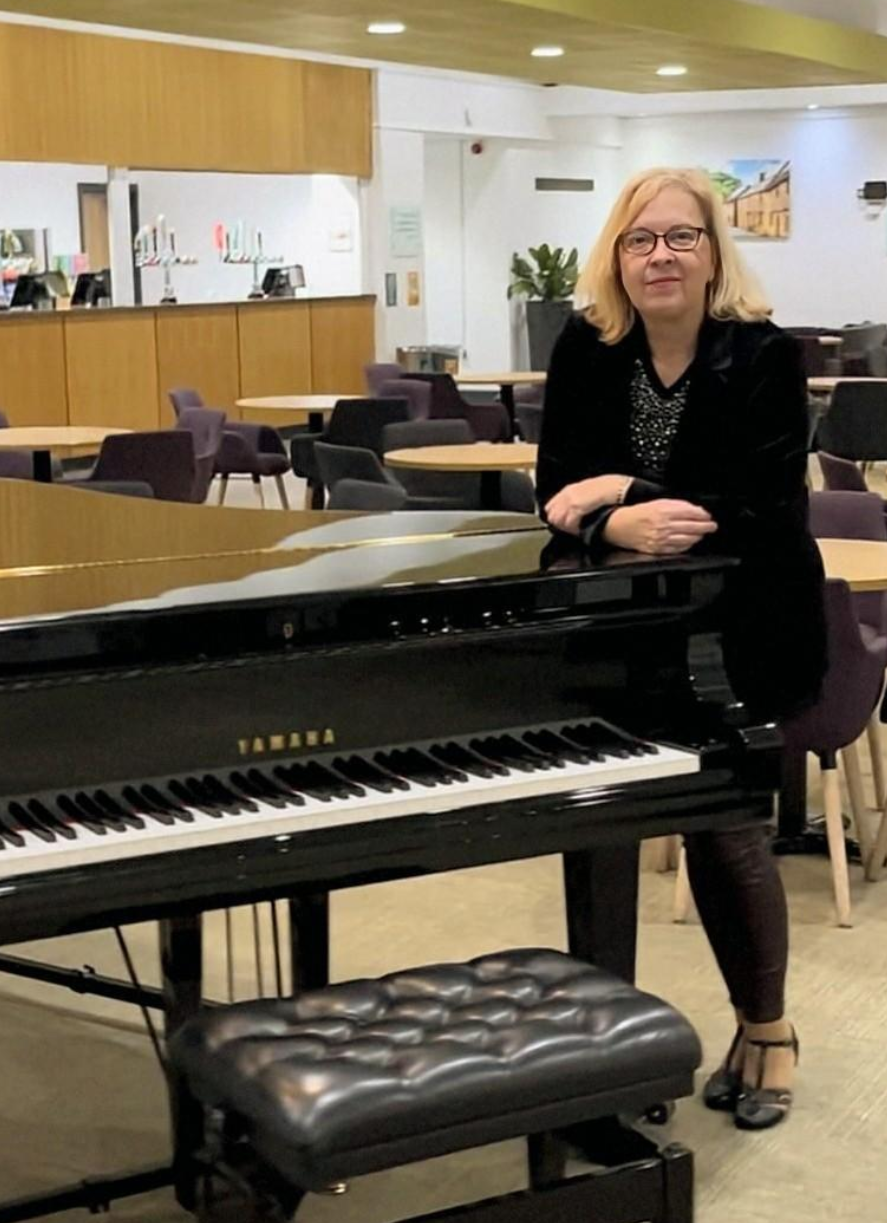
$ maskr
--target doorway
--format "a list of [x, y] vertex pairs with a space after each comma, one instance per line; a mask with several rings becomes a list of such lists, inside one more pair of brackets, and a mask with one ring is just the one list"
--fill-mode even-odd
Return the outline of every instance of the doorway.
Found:
[[81, 250], [87, 255], [89, 271], [99, 271], [110, 267], [109, 218], [107, 184], [78, 183], [78, 196]]

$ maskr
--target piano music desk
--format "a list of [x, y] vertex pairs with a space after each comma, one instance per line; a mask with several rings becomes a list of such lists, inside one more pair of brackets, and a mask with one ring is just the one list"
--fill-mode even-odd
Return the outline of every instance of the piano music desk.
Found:
[[501, 508], [501, 472], [509, 470], [531, 470], [536, 465], [537, 445], [525, 442], [503, 443], [478, 442], [473, 444], [428, 446], [388, 451], [384, 457], [385, 465], [395, 468], [411, 468], [437, 471], [479, 473], [481, 478], [480, 494], [482, 507], [489, 510]]
[[84, 457], [97, 454], [106, 436], [130, 432], [126, 429], [100, 426], [37, 426], [33, 427], [12, 427], [0, 430], [0, 450], [17, 449], [32, 450], [34, 459], [34, 480], [44, 483], [52, 483], [51, 460], [53, 456], [60, 458]]

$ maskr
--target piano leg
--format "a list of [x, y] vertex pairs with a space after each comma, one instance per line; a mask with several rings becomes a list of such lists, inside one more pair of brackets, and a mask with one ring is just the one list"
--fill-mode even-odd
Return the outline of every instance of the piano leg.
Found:
[[[200, 914], [165, 919], [159, 923], [162, 984], [165, 1001], [165, 1030], [167, 1039], [192, 1015], [196, 1013], [202, 1001], [202, 928]], [[173, 1149], [173, 1180], [177, 1201], [185, 1210], [193, 1210], [196, 1202], [196, 1168], [193, 1157], [203, 1144], [203, 1109], [188, 1092], [182, 1079], [168, 1068], [167, 1073], [169, 1092]]]
[[289, 900], [291, 967], [293, 992], [323, 987], [329, 983], [329, 894], [324, 892], [302, 894]]
[[637, 935], [637, 915], [639, 872], [639, 845], [610, 845], [594, 849], [569, 851], [563, 855], [564, 885], [569, 949], [571, 953], [630, 982], [634, 982]]

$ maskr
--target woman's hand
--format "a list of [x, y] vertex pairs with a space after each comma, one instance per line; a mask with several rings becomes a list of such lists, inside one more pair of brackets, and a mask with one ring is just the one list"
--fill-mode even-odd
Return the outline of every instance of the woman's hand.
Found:
[[621, 507], [615, 510], [606, 523], [603, 534], [606, 541], [619, 548], [655, 555], [677, 554], [687, 551], [707, 535], [717, 530], [717, 525], [705, 509], [683, 500], [658, 499], [628, 507]]
[[545, 514], [550, 525], [564, 532], [578, 535], [582, 518], [589, 513], [604, 506], [616, 505], [620, 495], [631, 479], [623, 475], [609, 474], [591, 478], [567, 485], [548, 501], [545, 507]]

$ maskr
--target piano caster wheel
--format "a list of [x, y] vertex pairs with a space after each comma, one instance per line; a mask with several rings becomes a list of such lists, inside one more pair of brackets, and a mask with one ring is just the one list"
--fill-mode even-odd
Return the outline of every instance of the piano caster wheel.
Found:
[[674, 1102], [670, 1101], [652, 1106], [644, 1112], [643, 1118], [647, 1123], [657, 1126], [662, 1126], [667, 1124], [671, 1120], [674, 1115], [676, 1106]]

